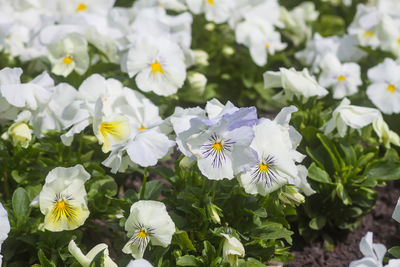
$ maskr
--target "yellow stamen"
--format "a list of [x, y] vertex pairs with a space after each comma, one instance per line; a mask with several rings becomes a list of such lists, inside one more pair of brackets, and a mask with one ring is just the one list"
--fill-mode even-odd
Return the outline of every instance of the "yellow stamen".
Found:
[[80, 3], [76, 9], [77, 12], [81, 12], [86, 10], [87, 8], [88, 7], [84, 4]]
[[142, 126], [137, 130], [141, 131], [146, 130], [146, 127]]
[[141, 229], [137, 235], [137, 237], [142, 238], [140, 239], [145, 239], [147, 236], [148, 234], [144, 231], [142, 230]]
[[52, 217], [54, 222], [60, 221], [62, 218], [63, 217], [68, 220], [73, 221], [75, 221], [77, 217], [77, 212], [76, 208], [67, 203], [64, 199], [63, 199], [56, 202], [55, 206], [52, 211], [51, 214]]
[[398, 44], [400, 44], [400, 38], [398, 39], [397, 40]]
[[220, 142], [216, 142], [212, 145], [212, 149], [217, 150], [217, 152], [221, 152], [221, 151], [223, 147], [221, 143]]
[[342, 76], [338, 76], [337, 79], [337, 80], [341, 82], [346, 80], [346, 76], [340, 75]]
[[269, 43], [265, 43], [267, 44], [265, 45], [268, 50], [270, 48], [270, 44]]
[[396, 91], [396, 87], [394, 85], [390, 84], [389, 84], [387, 88], [388, 91], [392, 93], [394, 93]]
[[154, 74], [158, 72], [163, 73], [164, 73], [164, 71], [160, 63], [156, 61], [156, 63], [155, 61], [152, 65], [151, 63], [152, 73]]
[[269, 170], [269, 168], [268, 164], [260, 163], [259, 166], [259, 171], [262, 172], [266, 172], [266, 174]]
[[8, 34], [5, 38], [6, 40], [10, 40], [10, 36]]
[[208, 4], [212, 5], [216, 5], [215, 4], [214, 0], [205, 0], [209, 3]]
[[370, 38], [374, 37], [375, 33], [374, 35], [374, 32], [370, 31], [365, 31], [363, 35], [365, 37], [369, 37]]
[[73, 59], [71, 57], [67, 56], [65, 58], [64, 56], [63, 62], [68, 65], [72, 63], [73, 61]]

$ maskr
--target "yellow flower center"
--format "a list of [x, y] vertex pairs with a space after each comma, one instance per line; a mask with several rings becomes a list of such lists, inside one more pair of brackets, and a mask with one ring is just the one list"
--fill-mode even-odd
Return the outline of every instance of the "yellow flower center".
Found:
[[389, 84], [387, 88], [388, 91], [392, 93], [394, 93], [396, 91], [396, 87], [394, 85], [390, 84]]
[[215, 4], [214, 0], [206, 0], [208, 4], [212, 5], [216, 5]]
[[260, 163], [259, 166], [259, 171], [262, 172], [268, 173], [269, 169], [269, 168], [268, 164], [262, 163]]
[[57, 201], [51, 213], [51, 215], [53, 219], [54, 222], [60, 221], [63, 217], [68, 220], [72, 221], [76, 220], [78, 214], [76, 208], [67, 203], [64, 199], [62, 199]]
[[397, 43], [400, 44], [400, 37], [398, 40], [397, 38]]
[[142, 126], [137, 130], [141, 131], [146, 130], [146, 127]]
[[64, 56], [63, 62], [68, 65], [72, 63], [73, 61], [73, 60], [70, 56], [66, 56], [65, 58]]
[[363, 35], [365, 37], [369, 37], [370, 38], [374, 37], [375, 33], [374, 35], [374, 32], [370, 31], [365, 31]]
[[339, 77], [338, 75], [337, 80], [341, 82], [346, 80], [346, 76], [342, 75], [340, 76]]
[[216, 142], [212, 145], [212, 149], [216, 150], [217, 152], [221, 152], [221, 151], [223, 147], [221, 143], [220, 142]]
[[268, 43], [267, 42], [265, 46], [268, 50], [270, 48], [270, 44]]
[[148, 234], [143, 230], [140, 230], [137, 235], [137, 237], [142, 238], [140, 239], [145, 239], [146, 238]]
[[152, 64], [151, 65], [152, 73], [154, 74], [158, 72], [163, 73], [164, 73], [164, 71], [160, 63], [156, 61], [157, 62], [155, 62]]
[[122, 128], [122, 122], [118, 121], [113, 121], [109, 122], [102, 122], [100, 126], [100, 131], [102, 135], [106, 138], [107, 133], [108, 134], [116, 136], [121, 136], [122, 133], [121, 133], [123, 129]]
[[85, 4], [81, 3], [80, 3], [76, 9], [77, 12], [81, 12], [86, 10], [87, 8], [87, 6]]

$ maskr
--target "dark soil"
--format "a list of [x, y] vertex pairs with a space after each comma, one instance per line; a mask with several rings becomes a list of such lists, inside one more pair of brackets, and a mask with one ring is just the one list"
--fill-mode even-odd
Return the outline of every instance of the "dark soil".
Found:
[[337, 244], [332, 252], [324, 249], [322, 241], [313, 243], [308, 245], [304, 243], [300, 245], [295, 243], [292, 249], [295, 258], [286, 266], [291, 267], [305, 266], [310, 267], [335, 267], [348, 266], [351, 261], [359, 259], [363, 257], [359, 249], [359, 243], [361, 239], [368, 231], [373, 232], [373, 242], [384, 244], [388, 249], [392, 247], [400, 244], [400, 235], [398, 230], [400, 224], [391, 218], [394, 209], [400, 194], [400, 182], [390, 182], [384, 187], [376, 187], [379, 197], [374, 210], [363, 218], [359, 227], [353, 232], [345, 233], [335, 241]]

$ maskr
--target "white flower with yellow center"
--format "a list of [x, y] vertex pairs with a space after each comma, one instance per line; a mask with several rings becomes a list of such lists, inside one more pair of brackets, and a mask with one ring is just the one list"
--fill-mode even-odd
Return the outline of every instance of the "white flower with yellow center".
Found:
[[367, 88], [367, 94], [372, 103], [380, 109], [384, 114], [400, 113], [400, 65], [390, 58], [386, 58], [383, 62], [376, 66], [368, 70], [368, 77], [372, 84]]
[[45, 215], [44, 224], [44, 228], [50, 231], [57, 232], [65, 230], [73, 230], [84, 224], [89, 215], [89, 211], [87, 205], [86, 192], [84, 184], [90, 177], [89, 173], [86, 172], [82, 165], [78, 165], [68, 168], [58, 167], [49, 172], [46, 178], [45, 183], [39, 196], [39, 203], [41, 212]]
[[293, 107], [283, 109], [277, 117], [276, 121], [272, 121], [268, 119], [261, 119], [258, 124], [254, 127], [255, 136], [250, 146], [257, 154], [257, 160], [253, 162], [251, 167], [248, 171], [241, 174], [238, 178], [239, 182], [244, 188], [247, 193], [265, 195], [277, 189], [287, 183], [294, 184], [303, 188], [304, 187], [308, 194], [312, 189], [308, 190], [306, 179], [299, 172], [299, 170], [295, 163], [303, 160], [304, 156], [295, 150], [299, 142], [298, 132], [288, 126], [288, 122], [292, 113], [298, 110]]
[[[7, 212], [1, 203], [0, 204], [0, 253], [2, 244], [7, 238], [10, 231], [10, 225]], [[0, 255], [0, 267], [2, 263], [2, 255]]]
[[379, 37], [381, 41], [381, 46], [382, 50], [392, 52], [396, 57], [400, 57], [400, 27], [399, 23], [394, 20], [394, 19], [387, 15], [384, 15], [384, 16], [381, 21], [379, 27]]
[[67, 2], [58, 2], [57, 6], [61, 14], [65, 17], [73, 15], [81, 15], [94, 14], [104, 16], [106, 16], [109, 11], [113, 6], [116, 0], [72, 0]]
[[350, 105], [350, 100], [344, 98], [338, 107], [334, 110], [332, 114], [332, 118], [324, 125], [325, 130], [325, 134], [330, 134], [336, 127], [338, 132], [339, 136], [343, 137], [346, 135], [347, 127], [359, 130], [364, 127], [372, 123], [376, 119], [380, 118], [382, 116], [378, 109], [358, 106]]
[[64, 119], [64, 128], [70, 128], [68, 132], [62, 135], [61, 139], [64, 144], [69, 146], [71, 143], [75, 134], [79, 133], [92, 123], [94, 116], [96, 103], [100, 97], [102, 104], [102, 111], [106, 117], [111, 116], [116, 112], [112, 111], [115, 109], [113, 105], [118, 98], [122, 95], [123, 87], [122, 83], [115, 79], [106, 79], [98, 74], [93, 74], [83, 81], [76, 95], [76, 99], [69, 104], [63, 111]]
[[319, 77], [319, 82], [322, 87], [332, 88], [333, 92], [333, 98], [338, 99], [342, 99], [343, 97], [355, 94], [358, 90], [358, 86], [362, 85], [360, 70], [360, 66], [355, 63], [344, 63], [343, 65], [335, 55], [331, 53], [326, 55], [321, 62], [320, 65], [322, 71]]
[[373, 233], [371, 232], [367, 232], [367, 233], [361, 240], [359, 246], [361, 252], [364, 256], [365, 257], [359, 260], [353, 261], [349, 264], [349, 267], [363, 267], [368, 266], [381, 267], [383, 266], [382, 262], [387, 250], [385, 246], [382, 244], [373, 243]]
[[60, 75], [65, 77], [69, 75], [74, 70], [81, 75], [85, 73], [89, 66], [88, 44], [85, 38], [81, 35], [77, 33], [73, 32], [74, 33], [67, 34], [55, 40], [47, 46], [49, 52], [48, 56], [50, 61], [52, 65], [52, 72], [57, 75]]
[[89, 267], [91, 263], [97, 254], [103, 251], [104, 251], [104, 256], [105, 254], [103, 265], [105, 267], [117, 267], [117, 265], [109, 256], [108, 246], [107, 245], [103, 243], [99, 244], [94, 247], [85, 255], [83, 254], [81, 250], [72, 239], [68, 245], [68, 249], [71, 254], [79, 263], [81, 265], [84, 267]]
[[221, 23], [226, 22], [232, 13], [233, 9], [235, 5], [235, 1], [229, 0], [185, 0], [191, 12], [195, 14], [205, 13], [205, 16], [208, 21], [212, 21], [216, 23]]
[[127, 56], [126, 67], [128, 73], [130, 77], [136, 76], [135, 80], [140, 90], [147, 92], [151, 91], [159, 95], [166, 96], [176, 93], [178, 88], [182, 87], [186, 76], [186, 69], [184, 61], [184, 55], [181, 49], [178, 45], [166, 38], [152, 38], [147, 36], [138, 39], [133, 48], [130, 49]]
[[101, 99], [99, 98], [96, 104], [95, 112], [93, 122], [93, 131], [98, 140], [100, 144], [103, 144], [102, 149], [103, 152], [106, 153], [110, 151], [113, 145], [121, 144], [127, 141], [130, 136], [130, 131], [129, 122], [128, 118], [122, 115], [115, 114], [115, 115], [109, 117], [105, 117], [103, 111], [103, 104]]
[[158, 201], [142, 200], [133, 204], [130, 210], [130, 214], [125, 224], [125, 229], [128, 233], [127, 234], [130, 239], [124, 247], [122, 251], [127, 254], [131, 254], [136, 259], [142, 258], [147, 245], [151, 242], [152, 245], [166, 247], [171, 243], [172, 236], [175, 232], [175, 225], [168, 213], [164, 204]]
[[[198, 166], [203, 175], [212, 180], [233, 179], [235, 175], [247, 168], [254, 159], [254, 155], [249, 146], [254, 136], [253, 130], [251, 126], [255, 121], [257, 115], [254, 108], [242, 108], [232, 114], [226, 115], [215, 124], [208, 128], [192, 135], [185, 140], [190, 151], [197, 159]], [[254, 121], [248, 118], [255, 117]]]
[[132, 90], [128, 88], [124, 88], [123, 94], [119, 100], [115, 110], [116, 114], [122, 114], [128, 119], [130, 132], [130, 136], [126, 143], [114, 147], [110, 155], [103, 163], [104, 165], [112, 168], [112, 172], [118, 171], [123, 163], [123, 152], [126, 151], [129, 157], [130, 161], [144, 167], [156, 165], [159, 159], [165, 156], [169, 151], [171, 147], [175, 145], [175, 142], [170, 140], [167, 135], [168, 130], [164, 130], [163, 121], [159, 115], [158, 107], [154, 105], [151, 101], [138, 92]]
[[378, 36], [379, 32], [379, 28], [378, 26], [380, 21], [382, 17], [382, 13], [374, 6], [367, 6], [363, 4], [359, 4], [357, 7], [357, 11], [352, 23], [348, 28], [348, 32], [353, 35], [357, 35], [360, 45], [365, 46], [369, 46], [373, 48], [376, 48], [381, 44]]

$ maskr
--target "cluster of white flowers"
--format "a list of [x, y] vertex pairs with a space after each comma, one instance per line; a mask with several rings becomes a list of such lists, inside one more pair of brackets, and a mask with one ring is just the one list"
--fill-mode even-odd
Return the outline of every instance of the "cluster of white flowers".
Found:
[[353, 95], [358, 92], [359, 88], [362, 84], [360, 67], [356, 62], [367, 55], [359, 46], [368, 47], [392, 53], [398, 60], [396, 61], [390, 58], [386, 58], [384, 62], [368, 70], [368, 77], [372, 84], [367, 88], [367, 95], [373, 104], [376, 105], [384, 114], [400, 113], [400, 82], [398, 73], [400, 72], [400, 30], [398, 2], [395, 0], [379, 0], [373, 1], [367, 5], [361, 4], [357, 5], [357, 12], [353, 21], [347, 29], [347, 34], [341, 37], [336, 36], [322, 37], [316, 32], [312, 40], [308, 41], [305, 49], [296, 53], [296, 57], [311, 68], [314, 73], [319, 73], [319, 85], [332, 89], [333, 98], [338, 99]]

